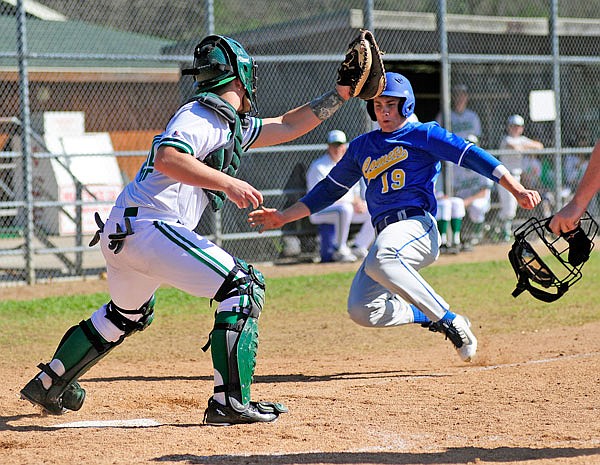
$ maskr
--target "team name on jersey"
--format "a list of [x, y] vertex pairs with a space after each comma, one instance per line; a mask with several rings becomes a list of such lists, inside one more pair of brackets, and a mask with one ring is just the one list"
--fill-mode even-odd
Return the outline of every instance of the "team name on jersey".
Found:
[[390, 152], [380, 157], [373, 160], [369, 157], [366, 158], [361, 169], [368, 185], [372, 179], [376, 178], [382, 173], [392, 166], [404, 160], [408, 157], [408, 151], [401, 146], [397, 146]]

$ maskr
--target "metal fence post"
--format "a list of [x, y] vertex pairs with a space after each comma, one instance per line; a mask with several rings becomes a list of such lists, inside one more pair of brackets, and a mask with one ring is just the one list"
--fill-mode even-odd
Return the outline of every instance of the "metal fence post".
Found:
[[560, 104], [561, 96], [560, 56], [558, 28], [558, 0], [551, 0], [551, 7], [550, 30], [551, 33], [552, 49], [553, 82], [556, 117], [554, 121], [555, 151], [554, 157], [555, 195], [555, 208], [560, 208], [562, 205], [562, 152], [561, 121], [562, 117]]
[[214, 241], [217, 246], [222, 247], [223, 241], [223, 237], [222, 239], [223, 234], [222, 211], [222, 210], [215, 211]]
[[[445, 128], [452, 130], [451, 124], [450, 83], [450, 64], [448, 47], [447, 24], [447, 5], [446, 0], [439, 0], [438, 5], [438, 10], [436, 18], [437, 26], [439, 33], [440, 61], [441, 69], [441, 82], [442, 122]], [[449, 162], [444, 162], [443, 181], [444, 191], [448, 196], [453, 194], [452, 177], [454, 166]]]
[[208, 31], [208, 35], [212, 35], [215, 34], [214, 7], [214, 0], [205, 0], [206, 18], [205, 18], [207, 26]]
[[374, 1], [372, 0], [365, 0], [364, 8], [365, 10], [365, 28], [369, 30], [374, 33]]
[[83, 242], [83, 226], [82, 209], [83, 211], [82, 201], [83, 185], [78, 179], [74, 179], [76, 194], [75, 219], [75, 228], [76, 230], [75, 245], [78, 250], [75, 255], [75, 272], [77, 276], [82, 276], [83, 253], [81, 249]]
[[[364, 5], [364, 27], [374, 33], [375, 33], [374, 5], [374, 0], [365, 0]], [[367, 132], [371, 131], [376, 128], [376, 123], [373, 121], [371, 119], [367, 112], [363, 112], [364, 124], [364, 131]]]
[[21, 139], [23, 155], [23, 175], [25, 198], [26, 225], [25, 226], [25, 264], [26, 280], [28, 284], [35, 284], [35, 271], [33, 263], [33, 246], [34, 232], [33, 209], [32, 176], [31, 131], [29, 90], [27, 52], [26, 14], [25, 13], [24, 0], [17, 0], [17, 45], [19, 73], [19, 78], [21, 113], [22, 127]]

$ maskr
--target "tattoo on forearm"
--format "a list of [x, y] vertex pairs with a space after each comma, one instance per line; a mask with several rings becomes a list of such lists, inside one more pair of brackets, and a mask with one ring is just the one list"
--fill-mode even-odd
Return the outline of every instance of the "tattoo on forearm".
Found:
[[343, 105], [344, 101], [342, 97], [338, 94], [336, 90], [332, 90], [316, 98], [309, 103], [309, 105], [314, 114], [322, 121], [329, 118]]

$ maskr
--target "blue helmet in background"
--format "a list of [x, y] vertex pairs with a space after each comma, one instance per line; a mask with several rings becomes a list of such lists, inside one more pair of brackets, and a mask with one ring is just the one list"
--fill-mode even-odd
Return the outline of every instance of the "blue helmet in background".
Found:
[[[398, 73], [388, 72], [386, 74], [386, 87], [380, 96], [389, 96], [403, 98], [404, 100], [400, 109], [399, 107], [399, 113], [406, 118], [410, 117], [414, 113], [415, 107], [415, 98], [413, 90], [409, 80], [404, 76]], [[367, 110], [370, 117], [374, 122], [376, 119], [373, 100], [367, 100]]]

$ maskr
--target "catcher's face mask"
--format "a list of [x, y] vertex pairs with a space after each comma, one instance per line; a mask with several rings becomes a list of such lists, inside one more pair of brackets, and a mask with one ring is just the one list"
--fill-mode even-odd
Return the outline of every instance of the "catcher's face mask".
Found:
[[204, 38], [196, 47], [194, 53], [193, 68], [181, 70], [183, 75], [193, 75], [196, 83], [197, 92], [204, 92], [211, 91], [228, 83], [238, 77], [244, 86], [251, 108], [250, 112], [254, 115], [258, 113], [256, 101], [256, 65], [253, 60], [238, 42], [228, 37], [214, 35]]
[[533, 297], [546, 302], [552, 302], [558, 299], [576, 282], [582, 278], [581, 268], [588, 259], [593, 248], [593, 240], [598, 230], [598, 224], [586, 213], [582, 218], [578, 228], [568, 233], [564, 233], [560, 236], [555, 236], [548, 227], [551, 217], [544, 219], [531, 218], [515, 231], [515, 240], [508, 255], [511, 264], [516, 274], [518, 282], [512, 294], [515, 298], [524, 291], [530, 292]]

